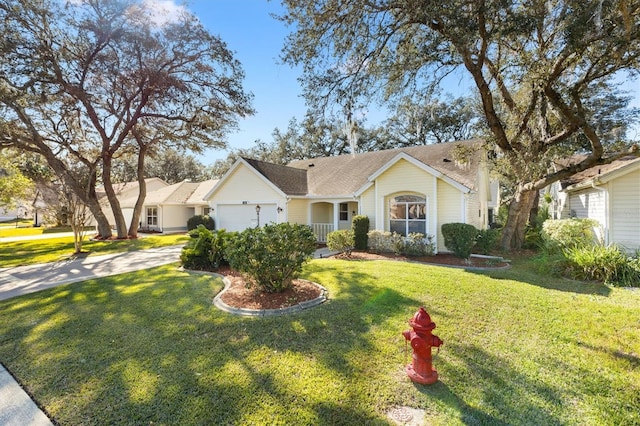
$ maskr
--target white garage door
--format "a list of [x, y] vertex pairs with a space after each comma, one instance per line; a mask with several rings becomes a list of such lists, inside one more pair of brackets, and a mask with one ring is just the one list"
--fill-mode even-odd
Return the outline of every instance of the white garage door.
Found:
[[[217, 220], [216, 229], [224, 229], [228, 231], [242, 231], [247, 228], [258, 226], [258, 215], [256, 211], [256, 204], [224, 204], [218, 206]], [[277, 222], [277, 204], [260, 204], [259, 221], [259, 225], [262, 226], [271, 222]]]

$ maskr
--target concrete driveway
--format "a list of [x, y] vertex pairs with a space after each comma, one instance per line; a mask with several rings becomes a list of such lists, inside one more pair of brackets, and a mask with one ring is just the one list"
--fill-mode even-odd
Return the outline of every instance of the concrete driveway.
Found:
[[7, 268], [0, 268], [0, 300], [2, 300], [64, 284], [140, 270], [177, 262], [183, 245], [177, 245], [144, 250], [76, 258], [50, 263]]

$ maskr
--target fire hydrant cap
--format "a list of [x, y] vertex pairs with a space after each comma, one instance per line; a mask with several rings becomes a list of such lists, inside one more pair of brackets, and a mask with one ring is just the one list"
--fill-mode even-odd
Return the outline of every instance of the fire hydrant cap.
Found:
[[423, 330], [425, 331], [434, 329], [436, 326], [434, 322], [431, 319], [429, 315], [423, 307], [421, 307], [409, 321], [409, 325], [415, 329], [413, 330], [419, 331]]

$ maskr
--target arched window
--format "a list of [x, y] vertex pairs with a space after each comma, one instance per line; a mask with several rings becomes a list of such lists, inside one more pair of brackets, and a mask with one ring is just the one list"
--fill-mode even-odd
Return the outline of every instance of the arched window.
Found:
[[418, 233], [427, 234], [426, 223], [426, 198], [415, 195], [399, 195], [390, 200], [390, 231], [406, 236], [410, 233]]

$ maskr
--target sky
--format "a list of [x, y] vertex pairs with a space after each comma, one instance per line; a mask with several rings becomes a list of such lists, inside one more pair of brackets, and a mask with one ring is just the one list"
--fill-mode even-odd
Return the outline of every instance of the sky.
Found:
[[[239, 131], [228, 135], [228, 143], [231, 148], [250, 148], [258, 138], [266, 142], [272, 142], [272, 132], [276, 127], [285, 130], [292, 117], [302, 118], [306, 110], [301, 88], [297, 80], [301, 73], [299, 69], [293, 69], [288, 65], [282, 64], [279, 58], [288, 30], [283, 23], [269, 15], [273, 13], [281, 14], [283, 10], [279, 1], [253, 0], [191, 0], [187, 7], [203, 24], [212, 34], [217, 35], [227, 43], [229, 49], [235, 52], [235, 56], [242, 64], [245, 74], [244, 89], [254, 94], [253, 104], [256, 114], [239, 122]], [[217, 159], [226, 158], [227, 152], [219, 150], [210, 150], [198, 159], [208, 166]]]
[[[227, 143], [231, 149], [252, 147], [257, 139], [270, 143], [272, 139], [272, 133], [275, 127], [285, 131], [292, 117], [303, 119], [306, 109], [301, 87], [298, 81], [302, 71], [281, 63], [280, 54], [287, 35], [290, 31], [283, 23], [275, 19], [271, 14], [282, 14], [284, 10], [278, 0], [188, 0], [184, 3], [180, 0], [145, 0], [170, 13], [161, 13], [157, 19], [161, 20], [163, 16], [171, 15], [171, 11], [184, 4], [187, 9], [196, 16], [211, 33], [219, 36], [235, 54], [235, 58], [241, 62], [245, 73], [244, 89], [254, 95], [253, 106], [256, 111], [255, 115], [239, 121], [239, 130], [228, 135]], [[455, 95], [467, 95], [475, 89], [470, 81], [459, 77], [450, 79], [443, 92]], [[207, 151], [197, 159], [209, 167], [215, 160], [227, 158], [228, 151], [217, 149]], [[636, 95], [631, 105], [640, 108], [640, 79], [634, 82], [626, 84], [625, 88], [634, 91]], [[373, 124], [382, 118], [372, 110], [367, 118], [368, 124]], [[640, 138], [640, 125], [636, 130], [635, 138]]]

